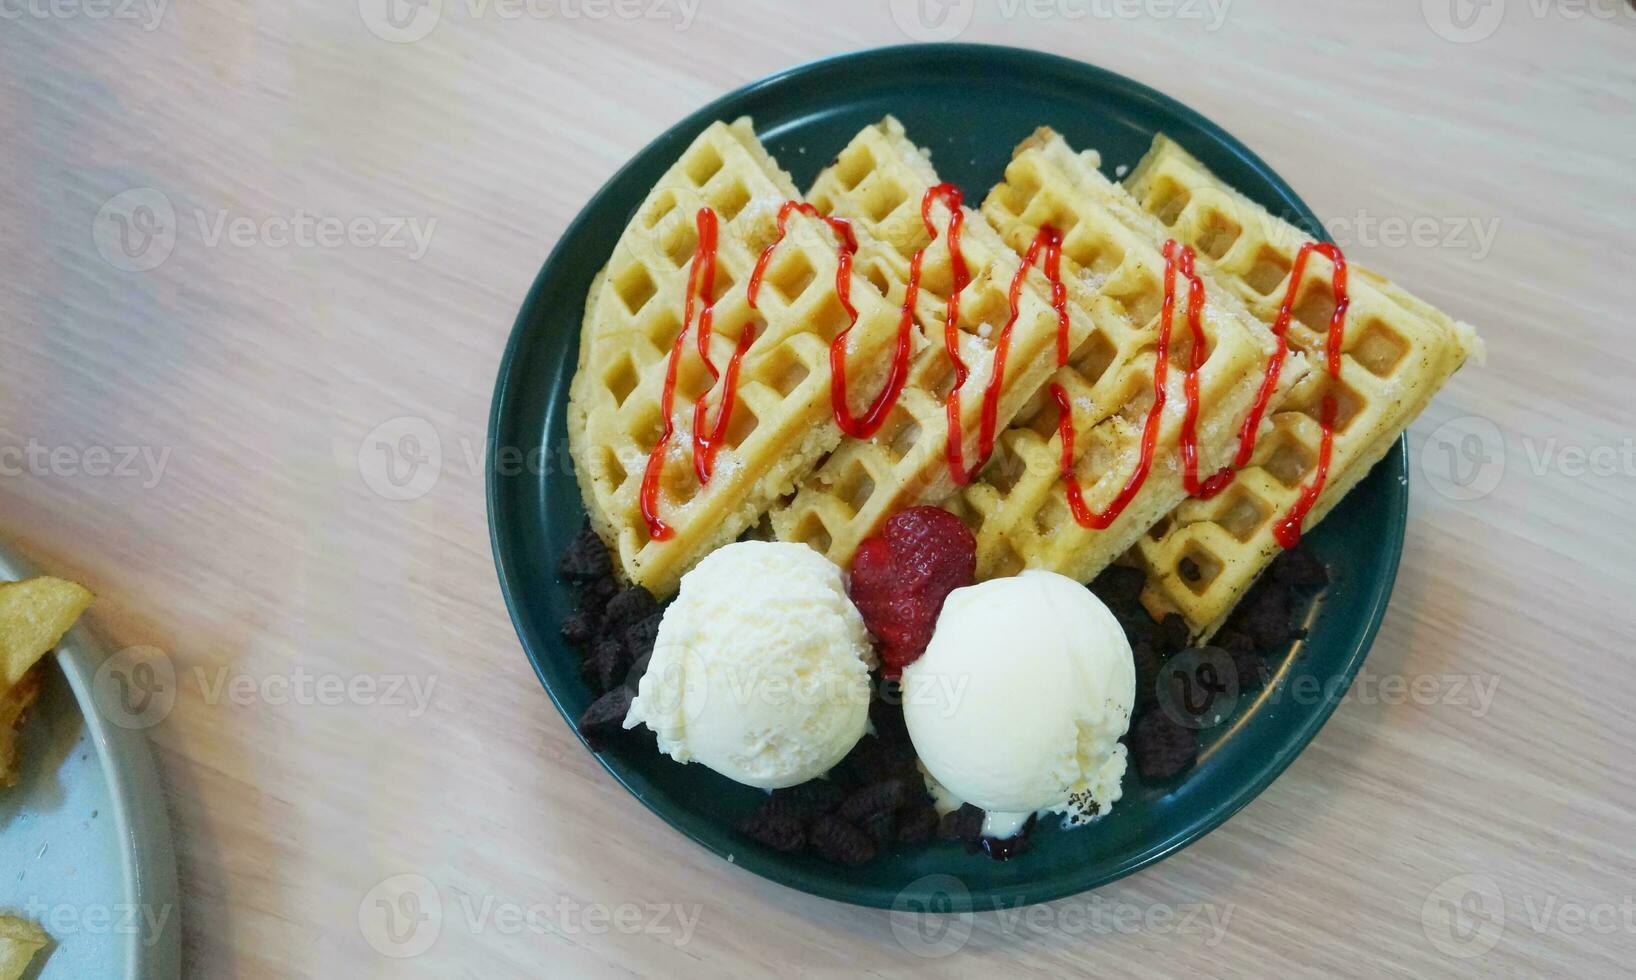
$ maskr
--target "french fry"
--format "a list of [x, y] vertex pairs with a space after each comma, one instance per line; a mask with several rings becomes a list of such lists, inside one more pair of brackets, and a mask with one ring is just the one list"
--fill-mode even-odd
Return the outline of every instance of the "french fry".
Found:
[[[16, 735], [41, 687], [42, 675], [37, 666], [42, 657], [56, 646], [93, 600], [93, 594], [78, 584], [51, 577], [40, 577], [17, 582], [0, 583], [0, 789], [14, 785], [18, 779]], [[4, 980], [4, 971], [0, 969], [0, 980]]]
[[35, 955], [45, 948], [51, 941], [49, 935], [31, 922], [10, 916], [0, 916], [0, 980], [20, 980]]

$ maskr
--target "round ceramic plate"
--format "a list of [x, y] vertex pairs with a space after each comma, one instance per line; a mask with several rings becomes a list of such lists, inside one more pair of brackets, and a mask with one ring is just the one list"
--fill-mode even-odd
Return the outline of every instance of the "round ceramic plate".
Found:
[[[21, 736], [21, 782], [0, 792], [0, 912], [34, 920], [52, 934], [53, 944], [35, 958], [25, 980], [162, 980], [179, 976], [180, 922], [172, 841], [162, 791], [144, 733], [111, 724], [97, 708], [92, 691], [105, 656], [83, 625], [71, 630], [48, 661], [47, 681]], [[0, 582], [26, 578], [36, 572], [0, 548]]]
[[[1040, 125], [1052, 125], [1076, 148], [1097, 148], [1107, 169], [1134, 164], [1161, 130], [1177, 139], [1221, 176], [1265, 206], [1322, 236], [1319, 221], [1280, 177], [1218, 125], [1150, 88], [1087, 64], [1021, 50], [963, 45], [927, 45], [865, 52], [803, 66], [743, 88], [698, 111], [650, 144], [604, 186], [559, 240], [526, 299], [500, 367], [490, 427], [489, 509], [500, 582], [521, 641], [549, 695], [571, 725], [591, 699], [577, 672], [577, 655], [557, 635], [573, 598], [554, 573], [557, 559], [582, 522], [583, 508], [566, 449], [565, 411], [586, 292], [632, 214], [660, 176], [708, 123], [750, 115], [768, 148], [803, 189], [858, 131], [890, 113], [902, 120], [912, 140], [931, 149], [938, 172], [978, 200], [1001, 178], [1014, 146]], [[1040, 829], [1022, 856], [1000, 864], [951, 844], [897, 847], [861, 868], [842, 868], [806, 855], [782, 855], [745, 840], [732, 829], [763, 797], [698, 765], [678, 765], [639, 741], [615, 746], [598, 758], [631, 793], [683, 834], [750, 871], [820, 896], [877, 907], [987, 908], [1048, 900], [1099, 886], [1170, 855], [1227, 820], [1282, 772], [1322, 726], [1359, 667], [1382, 618], [1399, 561], [1407, 502], [1406, 450], [1401, 444], [1312, 535], [1309, 544], [1332, 571], [1333, 582], [1309, 613], [1307, 640], [1270, 658], [1281, 685], [1241, 695], [1231, 719], [1201, 734], [1197, 766], [1171, 781], [1144, 782], [1132, 767], [1114, 812], [1082, 830]], [[493, 454], [502, 448], [546, 461], [542, 467], [497, 467]]]

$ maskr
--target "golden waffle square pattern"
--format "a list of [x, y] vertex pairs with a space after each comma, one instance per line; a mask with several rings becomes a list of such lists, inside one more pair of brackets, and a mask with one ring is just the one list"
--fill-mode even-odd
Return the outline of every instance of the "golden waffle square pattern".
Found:
[[[949, 467], [947, 400], [957, 378], [944, 341], [948, 299], [956, 280], [947, 231], [952, 213], [939, 197], [930, 209], [936, 239], [926, 228], [921, 207], [928, 191], [941, 184], [927, 153], [911, 143], [898, 120], [890, 117], [858, 134], [818, 178], [807, 197], [821, 213], [849, 220], [861, 239], [857, 268], [902, 309], [914, 255], [925, 248], [912, 328], [913, 350], [907, 381], [898, 402], [873, 439], [846, 439], [792, 498], [775, 506], [771, 521], [779, 539], [806, 542], [845, 566], [861, 543], [894, 514], [910, 506], [945, 501], [958, 487]], [[979, 212], [964, 207], [959, 249], [969, 278], [960, 296], [958, 350], [969, 371], [959, 404], [963, 438], [961, 464], [971, 468], [979, 458], [979, 433], [984, 391], [993, 373], [997, 338], [1010, 317], [1010, 288], [1022, 261]], [[1059, 323], [1046, 278], [1037, 266], [1027, 274], [1009, 340], [1005, 374], [997, 399], [996, 426], [1002, 429], [1053, 372]], [[1087, 309], [1069, 302], [1069, 343], [1077, 347], [1098, 330]], [[861, 404], [874, 396], [876, 388], [855, 391], [851, 400]]]
[[[1132, 227], [1086, 188], [1097, 182], [1107, 184], [1094, 153], [1075, 154], [1058, 134], [1044, 128], [1018, 147], [1004, 179], [984, 201], [983, 213], [1013, 249], [1023, 248], [1047, 223], [1063, 233], [1063, 276], [1077, 301], [1091, 311], [1097, 329], [1073, 351], [1069, 363], [1049, 377], [1067, 392], [1076, 435], [1074, 468], [1089, 508], [1100, 512], [1120, 493], [1137, 467], [1143, 426], [1154, 400], [1153, 383], [1164, 296], [1165, 261], [1161, 242], [1149, 229]], [[1038, 391], [1000, 439], [995, 457], [981, 480], [966, 489], [949, 505], [977, 531], [979, 577], [1007, 576], [1025, 567], [1044, 567], [1087, 582], [1126, 551], [1140, 535], [1185, 498], [1180, 457], [1184, 373], [1191, 360], [1191, 334], [1185, 313], [1187, 281], [1178, 274], [1176, 312], [1171, 323], [1167, 393], [1153, 465], [1139, 492], [1107, 529], [1087, 529], [1072, 514], [1062, 473], [1057, 406], [1045, 391]], [[1198, 455], [1201, 475], [1207, 476], [1229, 459], [1233, 437], [1250, 407], [1274, 341], [1229, 292], [1206, 282], [1207, 301], [1201, 319], [1208, 352], [1199, 371]], [[1278, 397], [1306, 373], [1304, 362], [1297, 358]]]
[[[747, 305], [746, 287], [762, 251], [776, 240], [779, 206], [800, 195], [760, 144], [748, 119], [707, 128], [657, 184], [631, 220], [589, 296], [569, 411], [569, 443], [592, 524], [615, 551], [625, 576], [663, 598], [675, 592], [681, 575], [705, 555], [746, 530], [841, 440], [829, 409], [829, 342], [851, 322], [836, 295], [837, 239], [820, 221], [795, 213], [763, 279], [757, 311]], [[719, 230], [711, 359], [720, 371], [727, 365], [744, 328], [758, 331], [742, 362], [733, 414], [710, 481], [701, 487], [692, 463], [693, 404], [708, 391], [712, 419], [720, 410], [720, 391], [695, 349], [697, 322], [691, 327], [678, 371], [672, 416], [674, 427], [659, 480], [659, 514], [676, 532], [668, 541], [651, 540], [639, 496], [646, 463], [664, 428], [661, 407], [669, 352], [683, 326], [692, 259], [698, 243], [696, 215], [705, 206], [717, 213]], [[850, 298], [860, 316], [849, 340], [850, 359], [876, 366], [896, 331], [898, 312], [869, 280], [853, 274]], [[858, 369], [863, 381], [873, 380], [873, 371]]]
[[[1199, 639], [1211, 636], [1280, 549], [1273, 532], [1314, 476], [1321, 444], [1320, 407], [1326, 394], [1336, 397], [1338, 409], [1328, 481], [1304, 524], [1311, 528], [1392, 448], [1405, 428], [1467, 357], [1482, 352], [1475, 330], [1448, 317], [1374, 272], [1349, 264], [1349, 298], [1339, 381], [1315, 367], [1264, 423], [1252, 459], [1230, 487], [1212, 500], [1189, 499], [1149, 531], [1130, 556], [1149, 573], [1144, 601], [1155, 617], [1179, 611]], [[1201, 267], [1236, 291], [1259, 321], [1271, 325], [1277, 320], [1298, 254], [1310, 238], [1226, 185], [1174, 142], [1162, 136], [1126, 180], [1130, 193], [1176, 237], [1198, 249]], [[1332, 261], [1320, 253], [1312, 253], [1297, 291], [1287, 335], [1291, 350], [1322, 364], [1334, 302]]]

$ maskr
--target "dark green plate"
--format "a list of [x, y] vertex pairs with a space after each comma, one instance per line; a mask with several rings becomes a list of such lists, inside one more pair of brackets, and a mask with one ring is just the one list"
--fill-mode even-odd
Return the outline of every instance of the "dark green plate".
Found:
[[[931, 149], [940, 174], [979, 200], [1001, 177], [1014, 145], [1042, 124], [1057, 128], [1076, 148], [1098, 148], [1107, 168], [1136, 163], [1158, 131], [1170, 133], [1231, 184], [1274, 211], [1320, 233], [1321, 224], [1284, 181], [1222, 128], [1156, 91], [1088, 64], [1021, 50], [967, 45], [925, 45], [864, 52], [803, 66], [740, 89], [693, 114], [650, 144], [604, 186], [559, 240], [523, 305], [499, 371], [489, 434], [489, 512], [499, 579], [521, 641], [543, 685], [571, 726], [591, 699], [577, 672], [577, 656], [557, 635], [572, 598], [554, 573], [557, 557], [581, 524], [583, 508], [566, 449], [565, 410], [586, 292], [631, 215], [656, 181], [707, 123], [750, 115], [770, 150], [803, 188], [859, 130], [892, 112], [916, 142]], [[876, 907], [976, 909], [1048, 900], [1097, 887], [1170, 855], [1227, 820], [1282, 772], [1322, 726], [1361, 664], [1383, 615], [1399, 561], [1407, 503], [1406, 448], [1401, 444], [1309, 539], [1335, 580], [1312, 612], [1307, 640], [1273, 662], [1285, 684], [1278, 694], [1247, 692], [1227, 723], [1202, 733], [1198, 766], [1178, 779], [1154, 784], [1127, 774], [1124, 798], [1109, 816], [1083, 830], [1043, 829], [1023, 856], [1001, 864], [949, 844], [897, 848], [858, 870], [774, 852], [742, 839], [732, 828], [762, 797], [697, 765], [678, 765], [638, 740], [609, 749], [599, 760], [644, 804], [686, 836], [750, 871], [813, 894]]]

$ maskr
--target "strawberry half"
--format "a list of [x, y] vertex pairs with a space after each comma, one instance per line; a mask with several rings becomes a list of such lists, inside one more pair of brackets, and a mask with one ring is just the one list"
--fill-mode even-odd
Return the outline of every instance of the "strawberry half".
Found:
[[881, 533], [866, 540], [858, 549], [851, 568], [850, 596], [879, 645], [883, 678], [899, 679], [902, 669], [925, 653], [944, 602], [951, 591], [974, 583], [976, 539], [954, 515], [935, 507], [924, 506], [907, 509], [888, 520]]

